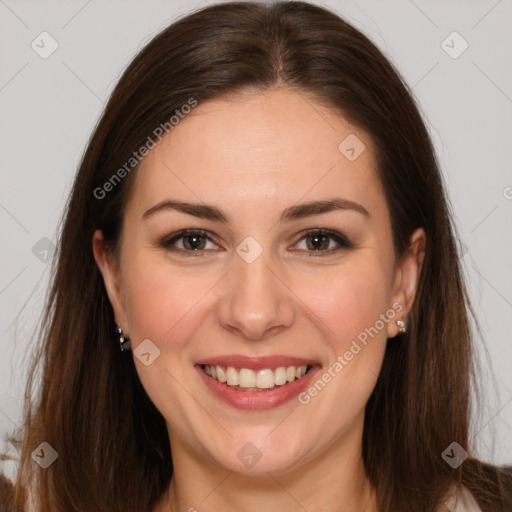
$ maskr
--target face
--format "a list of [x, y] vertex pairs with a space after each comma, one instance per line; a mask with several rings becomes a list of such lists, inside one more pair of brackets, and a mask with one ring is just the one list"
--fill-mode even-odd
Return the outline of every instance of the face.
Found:
[[397, 320], [407, 315], [413, 301], [421, 259], [422, 230], [414, 232], [408, 257], [395, 258], [388, 207], [376, 171], [376, 161], [369, 136], [340, 116], [289, 89], [201, 103], [148, 154], [137, 174], [124, 217], [119, 266], [105, 252], [101, 232], [94, 233], [94, 250], [117, 320], [131, 339], [135, 365], [146, 392], [166, 420], [173, 454], [185, 452], [206, 462], [244, 474], [285, 473], [348, 444], [360, 447], [365, 405], [377, 381], [387, 340], [398, 334]]

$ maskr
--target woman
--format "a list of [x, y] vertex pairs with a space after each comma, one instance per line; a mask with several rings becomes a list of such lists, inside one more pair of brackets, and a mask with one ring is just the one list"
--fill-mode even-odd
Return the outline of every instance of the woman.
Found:
[[263, 4], [245, 2], [213, 5], [183, 18], [160, 33], [139, 53], [120, 80], [87, 147], [68, 203], [37, 361], [44, 360], [40, 400], [29, 409], [16, 489], [17, 506], [28, 510], [175, 511], [241, 510], [376, 511], [511, 510], [511, 476], [472, 457], [468, 436], [469, 399], [473, 373], [468, 301], [460, 272], [449, 209], [431, 142], [414, 102], [394, 68], [366, 37], [330, 11], [302, 2]]

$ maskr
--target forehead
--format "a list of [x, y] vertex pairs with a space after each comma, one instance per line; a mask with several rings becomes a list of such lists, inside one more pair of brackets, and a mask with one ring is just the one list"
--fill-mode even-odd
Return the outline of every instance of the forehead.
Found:
[[367, 134], [349, 122], [338, 112], [323, 106], [310, 97], [286, 88], [262, 93], [248, 93], [232, 97], [209, 100], [199, 104], [175, 126], [147, 156], [137, 174], [133, 194], [142, 208], [169, 195], [182, 200], [214, 200], [234, 205], [269, 206], [273, 204], [295, 202], [303, 198], [308, 200], [323, 199], [328, 195], [340, 195], [360, 202], [369, 203], [383, 200], [377, 175], [375, 158], [371, 141]]

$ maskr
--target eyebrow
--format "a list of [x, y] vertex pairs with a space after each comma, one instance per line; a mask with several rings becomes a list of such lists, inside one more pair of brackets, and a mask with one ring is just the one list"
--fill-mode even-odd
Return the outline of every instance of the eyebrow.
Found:
[[[291, 221], [315, 215], [324, 214], [336, 210], [355, 211], [370, 219], [370, 213], [359, 203], [349, 200], [341, 198], [334, 198], [325, 200], [315, 201], [294, 205], [285, 209], [281, 214], [279, 222]], [[158, 212], [173, 210], [179, 211], [196, 217], [210, 220], [226, 224], [230, 224], [231, 216], [216, 206], [197, 203], [191, 203], [172, 200], [165, 200], [148, 209], [143, 215], [141, 219], [146, 220]]]

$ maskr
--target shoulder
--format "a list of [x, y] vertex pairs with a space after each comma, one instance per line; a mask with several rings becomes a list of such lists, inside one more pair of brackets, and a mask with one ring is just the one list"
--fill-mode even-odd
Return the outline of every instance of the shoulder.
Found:
[[37, 502], [34, 498], [34, 494], [29, 487], [28, 492], [25, 488], [22, 495], [24, 502], [23, 509], [15, 505], [15, 486], [14, 481], [10, 479], [0, 471], [0, 512], [36, 512], [39, 508]]
[[445, 505], [441, 512], [483, 512], [477, 503], [470, 491], [464, 486], [458, 489], [453, 485], [447, 498], [443, 503]]
[[17, 453], [12, 444], [6, 440], [3, 436], [0, 436], [0, 510], [3, 512], [17, 512], [20, 510], [14, 507], [14, 501], [15, 491], [14, 480], [16, 479], [17, 461]]
[[23, 512], [14, 506], [14, 487], [13, 482], [6, 477], [3, 473], [0, 473], [0, 506], [2, 511], [9, 512]]

